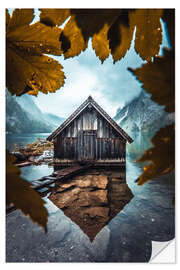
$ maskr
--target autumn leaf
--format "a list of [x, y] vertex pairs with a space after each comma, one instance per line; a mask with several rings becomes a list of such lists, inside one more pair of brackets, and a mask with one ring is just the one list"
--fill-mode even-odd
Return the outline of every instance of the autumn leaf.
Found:
[[97, 56], [98, 56], [102, 63], [103, 63], [106, 58], [108, 57], [111, 52], [110, 48], [109, 47], [109, 41], [107, 37], [108, 29], [109, 31], [109, 27], [106, 23], [102, 29], [101, 29], [99, 33], [95, 34], [94, 35], [92, 39], [92, 46], [95, 51], [96, 55]]
[[147, 150], [137, 161], [138, 162], [148, 162], [148, 166], [144, 166], [142, 175], [139, 177], [137, 181], [139, 185], [143, 184], [147, 181], [151, 179], [160, 177], [161, 175], [166, 174], [170, 172], [174, 169], [175, 165], [175, 128], [173, 123], [172, 125], [170, 125], [160, 129], [151, 140], [153, 145], [153, 147]]
[[144, 60], [151, 61], [153, 56], [158, 54], [162, 38], [162, 32], [160, 20], [163, 14], [163, 9], [140, 9], [136, 10], [132, 9], [70, 9], [72, 10], [64, 9], [41, 9], [41, 21], [48, 25], [60, 25], [69, 17], [71, 18], [65, 26], [64, 30], [61, 34], [60, 39], [64, 53], [65, 58], [73, 57], [78, 55], [87, 48], [87, 44], [90, 37], [92, 37], [92, 43], [96, 54], [102, 62], [109, 56], [111, 50], [114, 61], [115, 62], [125, 56], [130, 47], [133, 35], [134, 29], [136, 27], [135, 49], [137, 52]]
[[143, 60], [152, 61], [152, 57], [158, 55], [160, 47], [162, 40], [162, 29], [160, 21], [160, 17], [161, 19], [163, 14], [163, 9], [138, 9], [134, 12], [131, 12], [129, 16], [130, 16], [130, 25], [136, 27], [135, 48], [136, 52], [140, 55]]
[[122, 10], [120, 9], [71, 9], [71, 13], [75, 20], [76, 20], [77, 26], [80, 29], [85, 41], [86, 41], [95, 34], [99, 33], [102, 28], [103, 28], [105, 24], [111, 26], [118, 16], [121, 14]]
[[73, 57], [78, 55], [87, 48], [89, 38], [92, 37], [93, 47], [95, 51], [97, 56], [103, 61], [107, 58], [110, 52], [108, 46], [109, 48], [107, 37], [107, 33], [108, 29], [119, 15], [122, 11], [118, 9], [71, 9], [71, 17], [65, 26], [63, 32], [61, 33], [60, 40], [62, 43], [62, 47], [64, 50], [64, 54], [65, 58]]
[[49, 92], [54, 92], [64, 84], [64, 74], [62, 70], [62, 66], [56, 61], [49, 57], [44, 55], [38, 56], [30, 56], [23, 52], [20, 53], [9, 46], [7, 48], [6, 73], [7, 72], [6, 76], [8, 90], [10, 90], [11, 94], [16, 94], [17, 96], [27, 92], [31, 94], [37, 95], [39, 91], [40, 91], [46, 94]]
[[127, 52], [130, 48], [133, 36], [134, 29], [134, 25], [130, 25], [129, 22], [129, 13], [134, 12], [134, 10], [122, 9], [124, 10], [119, 10], [119, 16], [114, 17], [112, 16], [108, 21], [108, 23], [105, 23], [103, 27], [99, 32], [99, 33], [93, 35], [92, 41], [92, 45], [96, 53], [96, 55], [101, 59], [102, 63], [109, 55], [111, 53], [114, 60], [114, 63], [119, 60], [126, 55]]
[[[15, 9], [12, 14], [12, 17], [8, 20], [8, 24], [7, 33], [13, 31], [13, 30], [21, 27], [27, 25], [29, 25], [32, 21], [34, 17], [34, 9]], [[6, 15], [8, 12], [9, 11], [6, 11]]]
[[88, 43], [86, 42], [85, 41], [80, 28], [78, 27], [74, 16], [71, 16], [71, 18], [67, 23], [64, 28], [60, 36], [60, 40], [62, 43], [62, 47], [64, 51], [64, 55], [65, 59], [79, 55], [79, 54], [87, 48]]
[[40, 21], [43, 23], [48, 26], [57, 26], [55, 25], [61, 26], [64, 22], [70, 15], [70, 10], [68, 9], [40, 9], [41, 13], [40, 14]]
[[142, 81], [142, 86], [146, 91], [152, 95], [151, 99], [161, 105], [165, 105], [165, 110], [168, 112], [174, 112], [175, 106], [175, 66], [174, 55], [172, 51], [165, 49], [164, 50], [164, 56], [162, 56], [154, 57], [154, 61], [146, 63], [140, 67], [136, 69], [128, 68], [128, 70], [132, 72], [141, 83]]
[[114, 23], [109, 30], [108, 35], [111, 51], [114, 61], [115, 62], [119, 60], [126, 55], [127, 52], [130, 48], [133, 36], [134, 29], [134, 25], [130, 25], [129, 22], [129, 13], [133, 12], [131, 10], [131, 12], [127, 10], [123, 10], [122, 14], [120, 15]]
[[6, 85], [11, 94], [21, 95], [27, 92], [31, 94], [37, 95], [40, 90], [42, 93], [54, 92], [62, 86], [63, 86], [65, 77], [60, 64], [50, 57], [43, 55], [44, 53], [48, 54], [61, 55], [62, 52], [59, 38], [61, 31], [58, 27], [49, 27], [39, 22], [31, 25], [29, 23], [33, 17], [31, 16], [33, 13], [24, 9], [18, 11], [15, 9], [12, 15], [12, 18], [8, 19], [8, 23], [6, 37]]
[[14, 207], [20, 210], [21, 210], [24, 215], [28, 215], [30, 217], [32, 221], [43, 227], [44, 230], [47, 231], [47, 227], [48, 213], [45, 207], [44, 206], [45, 203], [37, 192], [32, 188], [30, 183], [25, 180], [21, 178], [21, 172], [19, 168], [12, 164], [14, 163], [15, 157], [7, 151], [6, 152], [6, 204], [8, 208], [12, 203]]
[[15, 29], [15, 30], [11, 32], [7, 32], [7, 36], [8, 42], [19, 48], [19, 50], [24, 51], [24, 50], [31, 55], [41, 55], [45, 53], [45, 54], [62, 55], [61, 44], [59, 41], [59, 38], [61, 31], [59, 28], [55, 27], [50, 28], [43, 24], [39, 22], [36, 23], [31, 25], [27, 25], [23, 27]]
[[128, 15], [129, 11], [127, 10], [121, 10], [120, 14], [121, 14], [116, 20], [112, 19], [111, 22], [109, 19], [109, 24], [106, 23], [103, 27], [99, 32], [99, 33], [93, 35], [92, 42], [93, 49], [94, 49], [96, 54], [100, 59], [103, 62], [109, 55], [111, 53], [115, 63], [127, 54], [125, 53], [129, 50], [131, 43], [133, 35], [134, 27], [129, 27], [129, 19]]

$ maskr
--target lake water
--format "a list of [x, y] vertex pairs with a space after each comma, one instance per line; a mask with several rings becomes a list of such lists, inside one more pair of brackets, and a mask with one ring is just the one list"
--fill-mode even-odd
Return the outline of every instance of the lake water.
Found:
[[46, 139], [50, 134], [51, 133], [23, 133], [21, 134], [7, 134], [6, 137], [6, 148], [10, 151], [14, 151], [12, 150], [16, 147], [14, 146], [25, 146], [30, 143], [36, 142], [38, 138], [42, 139]]
[[[175, 229], [174, 226], [174, 207], [172, 203], [172, 199], [174, 194], [174, 174], [172, 174], [150, 181], [142, 186], [138, 186], [135, 181], [142, 173], [141, 165], [133, 161], [139, 156], [151, 145], [149, 139], [151, 135], [136, 133], [133, 135], [134, 143], [127, 146], [127, 153], [126, 180], [128, 192], [134, 194], [127, 199], [119, 199], [122, 195], [122, 185], [117, 185], [117, 173], [113, 174], [109, 171], [105, 171], [95, 172], [89, 171], [81, 178], [76, 179], [76, 184], [73, 184], [74, 179], [68, 180], [66, 188], [69, 192], [63, 192], [63, 200], [57, 201], [57, 195], [44, 198], [49, 213], [48, 224], [48, 233], [44, 234], [43, 230], [18, 211], [13, 212], [7, 216], [7, 228], [6, 261], [9, 262], [148, 262], [151, 257], [151, 241], [168, 241], [174, 238]], [[35, 180], [41, 177], [52, 173], [54, 169], [51, 166], [44, 165], [40, 166], [30, 166], [22, 168], [22, 177], [29, 181]], [[45, 138], [50, 134], [23, 134], [17, 135], [7, 134], [7, 148], [12, 150], [15, 143], [23, 145], [31, 143], [39, 138]], [[111, 178], [111, 194], [108, 190], [109, 187], [97, 187], [97, 177], [104, 177], [105, 181]], [[88, 208], [92, 203], [95, 211], [101, 211], [101, 219], [94, 221], [94, 218]], [[82, 225], [80, 212], [86, 210], [86, 216], [91, 218]], [[112, 183], [115, 183], [115, 192], [112, 194]], [[124, 200], [122, 207], [118, 207], [118, 198], [120, 204]], [[105, 213], [115, 213], [110, 218]], [[79, 198], [86, 193], [86, 200]], [[93, 226], [96, 226], [95, 233], [91, 230]], [[87, 194], [95, 194], [99, 196], [92, 197]], [[92, 181], [94, 181], [94, 186], [92, 191]]]

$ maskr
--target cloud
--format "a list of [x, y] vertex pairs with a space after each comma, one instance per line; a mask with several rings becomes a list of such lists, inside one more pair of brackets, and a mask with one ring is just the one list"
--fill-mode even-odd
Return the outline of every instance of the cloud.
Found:
[[102, 64], [95, 54], [93, 50], [90, 42], [87, 50], [78, 57], [64, 60], [63, 57], [54, 57], [63, 65], [66, 78], [64, 87], [57, 91], [56, 93], [44, 95], [45, 94], [39, 94], [35, 100], [37, 105], [44, 111], [53, 113], [63, 117], [67, 117], [90, 95], [112, 116], [114, 116], [118, 107], [123, 106], [129, 98], [131, 98], [135, 95], [140, 92], [140, 85], [131, 74], [127, 70], [128, 65], [131, 66], [132, 60], [137, 63], [137, 61], [132, 57], [128, 56], [114, 65], [111, 56]]
[[[96, 56], [91, 44], [91, 40], [90, 39], [87, 50], [76, 57], [64, 60], [63, 56], [59, 57], [55, 56], [53, 57], [63, 65], [66, 78], [65, 85], [55, 93], [46, 95], [40, 93], [35, 100], [37, 105], [44, 111], [56, 114], [63, 117], [67, 117], [90, 95], [113, 117], [119, 107], [123, 107], [127, 103], [140, 94], [141, 90], [141, 85], [127, 69], [129, 67], [135, 68], [140, 66], [145, 62], [136, 53], [134, 49], [134, 39], [132, 42], [130, 49], [124, 58], [114, 64], [111, 56], [102, 63]], [[163, 41], [161, 47], [161, 51], [163, 46], [169, 47], [167, 39], [163, 33]], [[165, 27], [162, 23], [164, 34], [165, 32]]]

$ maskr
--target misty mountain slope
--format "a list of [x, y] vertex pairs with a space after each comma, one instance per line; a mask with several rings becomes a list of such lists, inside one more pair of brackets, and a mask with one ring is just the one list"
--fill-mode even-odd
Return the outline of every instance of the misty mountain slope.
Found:
[[35, 98], [31, 95], [25, 94], [20, 97], [16, 97], [16, 100], [21, 107], [30, 115], [31, 115], [31, 118], [37, 121], [37, 118], [40, 122], [40, 120], [48, 125], [49, 125], [51, 130], [56, 129], [65, 119], [56, 115], [49, 113], [43, 113], [36, 104], [33, 99]]
[[55, 126], [56, 129], [65, 119], [65, 118], [60, 117], [56, 115], [49, 113], [44, 113], [44, 117], [47, 121]]
[[25, 94], [19, 97], [15, 97], [15, 99], [22, 109], [28, 113], [34, 120], [34, 117], [37, 121], [37, 118], [44, 121], [44, 116], [40, 109], [38, 107], [33, 100], [33, 97], [31, 95]]
[[21, 130], [23, 132], [25, 132], [26, 128], [28, 133], [29, 131], [29, 125], [26, 126], [25, 122], [26, 123], [30, 123], [30, 120], [27, 115], [22, 109], [20, 106], [11, 95], [10, 93], [6, 91], [6, 131], [10, 132], [17, 133]]
[[173, 114], [169, 114], [165, 112], [163, 106], [160, 106], [156, 103], [151, 100], [149, 95], [143, 90], [142, 91], [139, 96], [134, 99], [129, 103], [122, 108], [123, 109], [118, 109], [114, 119], [125, 131], [131, 133], [135, 131], [152, 132], [159, 130], [159, 128], [171, 123], [174, 119], [174, 115]]
[[50, 132], [52, 127], [38, 119], [31, 118], [31, 115], [26, 112], [17, 102], [15, 97], [11, 96], [11, 95], [7, 90], [6, 93], [6, 130], [7, 132], [16, 133], [32, 133], [41, 132], [43, 133]]
[[60, 117], [53, 115], [53, 114], [49, 116], [45, 114], [44, 115], [34, 102], [30, 95], [29, 96], [23, 95], [22, 97], [18, 97], [12, 96], [11, 95], [7, 90], [6, 93], [6, 132], [15, 133], [47, 133], [51, 132], [61, 124], [64, 119]]

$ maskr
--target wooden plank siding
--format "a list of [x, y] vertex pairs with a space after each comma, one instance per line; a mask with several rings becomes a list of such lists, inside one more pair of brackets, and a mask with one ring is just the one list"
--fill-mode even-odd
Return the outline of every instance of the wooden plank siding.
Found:
[[125, 160], [126, 141], [99, 113], [99, 112], [92, 108], [86, 108], [80, 115], [72, 121], [70, 125], [65, 128], [54, 140], [54, 157], [63, 160], [83, 160], [81, 159], [90, 160], [121, 160], [123, 157]]

